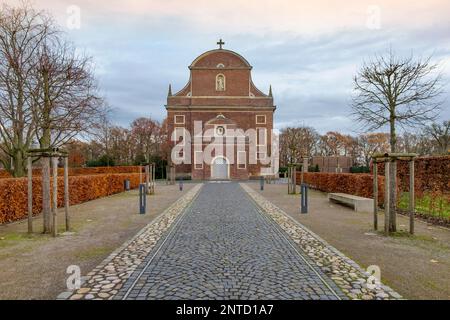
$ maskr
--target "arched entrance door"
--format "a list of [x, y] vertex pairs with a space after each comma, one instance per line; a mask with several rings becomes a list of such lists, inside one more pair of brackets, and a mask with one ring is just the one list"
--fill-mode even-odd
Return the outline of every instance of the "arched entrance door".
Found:
[[213, 160], [213, 162], [211, 166], [211, 178], [217, 180], [225, 180], [229, 179], [229, 164], [227, 159], [223, 157], [218, 157]]

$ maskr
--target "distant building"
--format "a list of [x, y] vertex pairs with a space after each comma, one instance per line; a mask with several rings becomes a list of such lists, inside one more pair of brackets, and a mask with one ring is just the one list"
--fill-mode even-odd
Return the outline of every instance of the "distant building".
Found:
[[353, 165], [353, 161], [351, 157], [340, 156], [336, 157], [337, 156], [331, 156], [321, 157], [315, 156], [317, 157], [313, 157], [313, 161], [312, 163], [313, 167], [318, 165], [320, 172], [331, 173], [350, 173], [350, 169]]

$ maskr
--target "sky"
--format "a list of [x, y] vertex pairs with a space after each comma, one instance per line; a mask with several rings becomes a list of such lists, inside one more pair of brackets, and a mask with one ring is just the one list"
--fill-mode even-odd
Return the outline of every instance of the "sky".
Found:
[[[313, 127], [321, 133], [336, 131], [353, 134], [362, 132], [350, 115], [350, 105], [353, 85], [351, 81], [364, 61], [391, 48], [399, 55], [433, 56], [433, 62], [439, 63], [445, 82], [444, 103], [440, 120], [450, 120], [450, 0], [317, 0], [313, 1], [295, 0], [230, 0], [222, 1], [200, 0], [95, 0], [36, 0], [31, 2], [39, 9], [44, 9], [53, 15], [71, 41], [82, 51], [92, 56], [96, 65], [96, 74], [101, 91], [114, 111], [112, 116], [115, 123], [126, 127], [137, 117], [150, 117], [162, 121], [166, 114], [165, 107], [169, 82], [175, 92], [183, 88], [189, 78], [188, 67], [194, 59], [205, 51], [217, 48], [216, 42], [221, 38], [226, 42], [224, 48], [235, 51], [244, 56], [253, 66], [252, 76], [255, 85], [265, 93], [272, 84], [276, 108], [275, 127], [279, 129], [288, 126], [305, 125]], [[18, 4], [16, 0], [2, 0], [9, 4]]]

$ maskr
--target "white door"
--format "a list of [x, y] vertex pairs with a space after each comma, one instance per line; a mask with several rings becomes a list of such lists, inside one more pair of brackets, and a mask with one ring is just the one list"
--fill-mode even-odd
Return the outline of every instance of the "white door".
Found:
[[228, 162], [223, 158], [216, 158], [212, 166], [212, 179], [227, 179], [229, 178], [228, 173]]

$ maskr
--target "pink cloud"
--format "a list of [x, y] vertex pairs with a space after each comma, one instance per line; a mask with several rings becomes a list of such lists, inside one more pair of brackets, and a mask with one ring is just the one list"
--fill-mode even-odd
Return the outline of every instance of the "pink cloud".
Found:
[[[381, 28], [419, 28], [447, 21], [450, 10], [450, 2], [446, 0], [399, 0], [394, 2], [390, 0], [323, 0], [309, 1], [287, 0], [229, 0], [225, 1], [193, 0], [188, 1], [180, 0], [121, 0], [98, 0], [94, 2], [86, 0], [40, 0], [35, 2], [37, 7], [46, 9], [56, 15], [61, 22], [66, 16], [66, 8], [70, 5], [78, 5], [84, 14], [90, 17], [107, 17], [111, 15], [134, 15], [149, 19], [174, 18], [181, 19], [192, 27], [213, 32], [224, 34], [249, 33], [254, 34], [285, 32], [296, 34], [313, 34], [317, 32], [329, 32], [338, 29], [365, 28], [370, 14], [368, 10], [369, 6], [380, 6]], [[14, 0], [7, 3], [18, 3]]]

